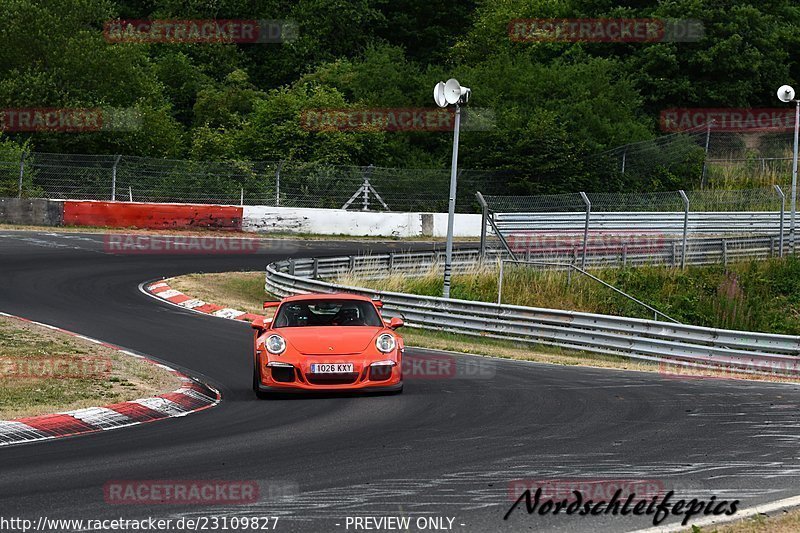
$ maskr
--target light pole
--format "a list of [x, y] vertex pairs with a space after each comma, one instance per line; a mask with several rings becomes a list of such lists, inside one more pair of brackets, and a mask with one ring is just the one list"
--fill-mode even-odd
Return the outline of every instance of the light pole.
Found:
[[790, 219], [790, 250], [793, 255], [795, 252], [795, 226], [797, 187], [798, 159], [798, 139], [800, 132], [800, 99], [795, 100], [795, 91], [791, 86], [785, 85], [779, 88], [778, 93], [778, 97], [783, 103], [795, 102], [796, 106], [794, 133], [793, 162], [790, 208], [791, 212]]
[[455, 105], [454, 137], [449, 194], [448, 215], [448, 224], [444, 273], [443, 298], [450, 298], [454, 224], [457, 187], [457, 167], [460, 126], [461, 106], [467, 103], [471, 92], [470, 88], [462, 87], [456, 79], [451, 79], [446, 82], [439, 82], [434, 89], [434, 99], [439, 107], [445, 108], [449, 105]]

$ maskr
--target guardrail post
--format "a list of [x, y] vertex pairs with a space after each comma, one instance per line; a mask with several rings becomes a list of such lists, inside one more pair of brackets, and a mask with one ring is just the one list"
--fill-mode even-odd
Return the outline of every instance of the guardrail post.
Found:
[[21, 154], [20, 161], [19, 183], [18, 184], [18, 197], [22, 199], [23, 185], [24, 170], [25, 158], [25, 154], [24, 149]]
[[318, 258], [313, 258], [312, 266], [313, 265], [312, 276], [313, 280], [318, 278], [319, 268], [319, 262]]
[[111, 197], [111, 201], [116, 201], [116, 193], [117, 171], [118, 165], [122, 156], [121, 154], [116, 156], [116, 158], [112, 168], [112, 178]]
[[388, 258], [388, 270], [390, 274], [394, 270], [394, 266], [395, 256], [394, 252], [390, 252]]
[[781, 200], [780, 217], [779, 232], [779, 256], [782, 257], [784, 256], [784, 226], [785, 204], [786, 199], [785, 194], [782, 190], [779, 185], [775, 184], [774, 187], [779, 196]]
[[483, 262], [485, 258], [486, 246], [486, 237], [489, 212], [488, 205], [480, 191], [476, 192], [476, 196], [482, 209], [482, 222], [480, 240], [480, 261]]
[[280, 161], [277, 166], [275, 175], [276, 189], [275, 206], [278, 207], [280, 206], [280, 187], [281, 171], [284, 161]]
[[728, 259], [728, 253], [727, 240], [723, 239], [722, 242], [722, 252], [723, 266], [727, 267]]
[[621, 257], [621, 261], [624, 269], [627, 265], [627, 243], [623, 243], [622, 248]]
[[711, 131], [711, 127], [714, 121], [714, 120], [708, 122], [707, 127], [704, 153], [705, 151], [703, 166], [701, 176], [701, 189], [704, 189], [707, 172], [707, 163], [709, 150]]
[[497, 303], [500, 304], [502, 303], [501, 298], [502, 300], [502, 290], [504, 275], [504, 263], [505, 261], [501, 258], [499, 265], [498, 289], [498, 294]]
[[355, 268], [355, 256], [351, 256], [353, 255], [349, 256], [349, 268], [350, 272], [354, 272]]
[[586, 212], [584, 232], [583, 245], [583, 252], [581, 264], [581, 268], [585, 269], [586, 265], [588, 244], [588, 236], [591, 214], [591, 203], [586, 193], [581, 191], [580, 194], [586, 206]]
[[688, 222], [690, 203], [685, 191], [679, 190], [680, 195], [684, 205], [683, 237], [682, 240], [681, 268], [685, 270], [686, 264], [687, 243], [688, 235]]
[[294, 259], [290, 259], [289, 262], [289, 272], [287, 272], [291, 275], [295, 275], [295, 261]]

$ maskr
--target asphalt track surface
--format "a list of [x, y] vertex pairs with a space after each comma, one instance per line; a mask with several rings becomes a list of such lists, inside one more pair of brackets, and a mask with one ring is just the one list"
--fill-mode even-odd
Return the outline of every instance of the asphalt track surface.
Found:
[[[798, 386], [721, 380], [688, 380], [648, 373], [557, 366], [460, 356], [459, 365], [489, 365], [493, 372], [445, 379], [407, 379], [403, 395], [306, 398], [257, 401], [251, 390], [251, 332], [247, 325], [192, 313], [154, 300], [138, 291], [140, 282], [184, 273], [263, 269], [268, 261], [289, 255], [336, 255], [368, 249], [407, 248], [407, 244], [276, 241], [265, 253], [244, 255], [152, 255], [118, 256], [103, 253], [102, 235], [0, 231], [0, 310], [65, 328], [161, 358], [220, 389], [224, 399], [218, 407], [195, 415], [120, 430], [0, 449], [0, 517], [94, 519], [197, 516], [280, 516], [276, 531], [346, 531], [347, 516], [441, 516], [454, 518], [452, 531], [619, 531], [651, 526], [651, 518], [531, 516], [519, 509], [505, 522], [511, 480], [653, 480], [685, 497], [740, 499], [743, 507], [797, 495], [800, 484], [800, 393]], [[262, 496], [256, 504], [231, 506], [108, 505], [102, 488], [110, 480], [259, 480]], [[409, 357], [431, 357], [423, 350], [408, 350]], [[288, 497], [273, 499], [270, 487]]]

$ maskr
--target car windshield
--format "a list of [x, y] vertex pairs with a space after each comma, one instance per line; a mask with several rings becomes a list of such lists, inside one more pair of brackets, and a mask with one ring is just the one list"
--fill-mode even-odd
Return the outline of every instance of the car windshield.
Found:
[[383, 326], [383, 322], [371, 302], [356, 300], [334, 300], [322, 299], [320, 300], [305, 300], [286, 303], [280, 307], [273, 322], [274, 328], [291, 327], [320, 326], [366, 326], [379, 327]]

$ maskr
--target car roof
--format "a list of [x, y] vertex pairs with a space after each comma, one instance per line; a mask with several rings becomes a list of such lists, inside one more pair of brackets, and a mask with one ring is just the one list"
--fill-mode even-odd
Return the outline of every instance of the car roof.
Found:
[[315, 293], [310, 294], [306, 294], [291, 296], [283, 299], [283, 302], [291, 302], [315, 300], [344, 300], [365, 301], [372, 302], [373, 299], [363, 296], [345, 293], [321, 294]]

